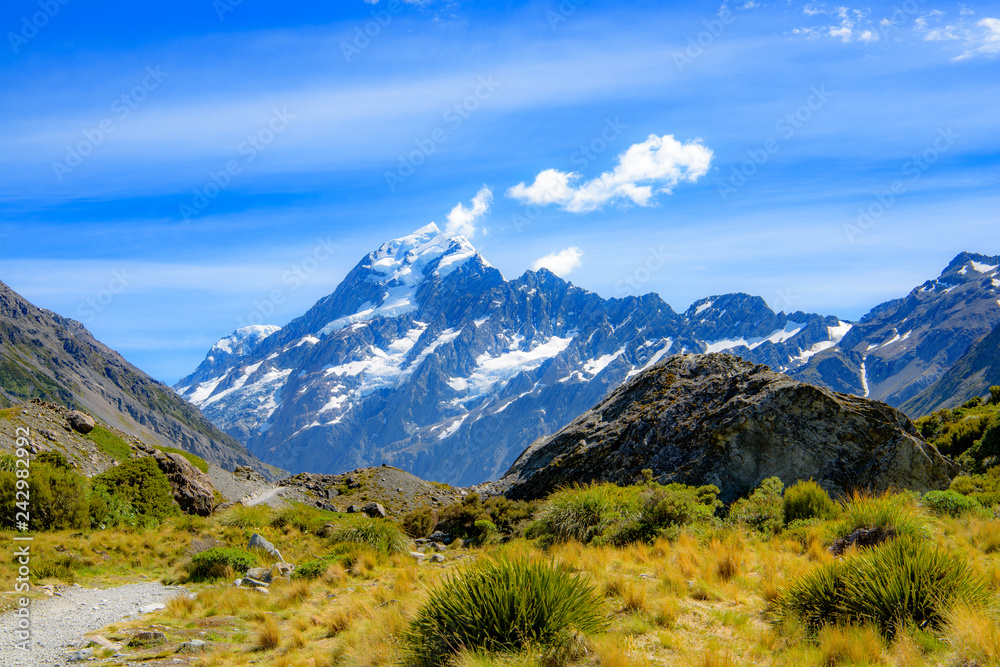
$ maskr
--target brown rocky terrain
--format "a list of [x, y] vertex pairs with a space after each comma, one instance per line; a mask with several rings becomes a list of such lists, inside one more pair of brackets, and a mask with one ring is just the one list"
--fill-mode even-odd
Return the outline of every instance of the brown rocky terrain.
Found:
[[777, 476], [786, 484], [811, 477], [833, 493], [843, 494], [853, 489], [909, 488], [920, 491], [946, 488], [959, 467], [923, 440], [905, 414], [883, 403], [812, 386], [727, 354], [674, 355], [633, 378], [556, 434], [534, 442], [494, 487], [513, 498], [539, 498], [565, 484], [604, 481], [626, 484], [642, 481], [642, 469], [651, 469], [657, 482], [718, 485], [723, 500], [730, 501], [768, 477]]

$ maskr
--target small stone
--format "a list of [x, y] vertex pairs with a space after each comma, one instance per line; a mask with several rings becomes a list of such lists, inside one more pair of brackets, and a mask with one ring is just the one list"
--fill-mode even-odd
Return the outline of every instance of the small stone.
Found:
[[152, 612], [164, 609], [166, 608], [166, 605], [161, 603], [152, 603], [147, 605], [146, 605], [139, 608], [139, 613], [144, 614], [152, 613]]
[[253, 589], [265, 595], [269, 593], [269, 591], [268, 587], [264, 586], [258, 586]]
[[431, 561], [435, 563], [441, 563], [445, 562], [445, 558], [442, 554], [438, 553], [436, 553], [431, 557]]
[[382, 504], [373, 502], [374, 503], [369, 503], [362, 507], [362, 512], [368, 516], [374, 518], [385, 518], [387, 515], [386, 510]]
[[416, 559], [417, 561], [421, 561], [425, 558], [425, 554], [417, 552], [410, 552], [410, 555]]
[[205, 650], [206, 642], [198, 639], [194, 639], [178, 645], [177, 653], [198, 652]]

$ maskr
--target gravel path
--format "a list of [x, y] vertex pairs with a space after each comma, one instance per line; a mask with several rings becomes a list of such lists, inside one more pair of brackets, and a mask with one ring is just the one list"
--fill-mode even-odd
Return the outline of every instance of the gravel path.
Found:
[[58, 588], [55, 596], [34, 601], [31, 606], [32, 639], [29, 653], [15, 647], [15, 618], [12, 611], [0, 615], [0, 667], [43, 667], [67, 664], [66, 658], [69, 654], [86, 646], [84, 635], [91, 634], [108, 625], [140, 614], [140, 608], [153, 603], [165, 603], [183, 592], [184, 588], [150, 582], [133, 584], [107, 589], [89, 589], [77, 586]]

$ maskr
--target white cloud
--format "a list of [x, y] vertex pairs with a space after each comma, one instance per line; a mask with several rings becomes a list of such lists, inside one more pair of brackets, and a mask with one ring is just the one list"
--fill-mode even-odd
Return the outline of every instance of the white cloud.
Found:
[[530, 186], [522, 182], [510, 188], [506, 195], [522, 202], [540, 205], [557, 204], [568, 212], [581, 213], [597, 210], [609, 203], [617, 201], [631, 202], [641, 206], [650, 206], [656, 193], [671, 193], [674, 186], [683, 181], [694, 182], [707, 172], [714, 152], [697, 140], [683, 144], [670, 135], [662, 136], [650, 135], [646, 141], [632, 145], [618, 156], [618, 163], [615, 168], [577, 186], [572, 185], [581, 177], [579, 173], [548, 169], [540, 172]]
[[532, 266], [532, 270], [537, 271], [542, 268], [546, 268], [558, 276], [563, 277], [567, 275], [580, 266], [583, 252], [579, 247], [570, 247], [563, 250], [549, 254], [537, 259]]
[[980, 55], [992, 57], [1000, 53], [1000, 18], [983, 18], [975, 24], [980, 30], [978, 34], [974, 33], [966, 42], [967, 50], [959, 56], [955, 60], [965, 59]]
[[493, 198], [493, 193], [489, 187], [483, 186], [474, 197], [471, 202], [471, 207], [465, 207], [462, 203], [458, 203], [448, 214], [445, 232], [449, 235], [463, 235], [471, 239], [478, 232], [477, 223], [488, 211]]

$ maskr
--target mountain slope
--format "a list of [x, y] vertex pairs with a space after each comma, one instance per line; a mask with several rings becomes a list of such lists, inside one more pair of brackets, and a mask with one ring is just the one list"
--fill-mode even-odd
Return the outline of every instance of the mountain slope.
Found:
[[902, 409], [910, 415], [921, 416], [943, 408], [952, 408], [962, 404], [973, 397], [988, 395], [988, 387], [1000, 385], [1000, 324], [993, 331], [974, 344], [939, 380], [903, 405]]
[[882, 400], [894, 406], [901, 406], [942, 377], [969, 349], [971, 345], [994, 329], [1000, 321], [1000, 256], [961, 253], [950, 263], [936, 280], [930, 280], [913, 290], [904, 298], [887, 302], [875, 307], [850, 329], [838, 345], [815, 355], [803, 366], [788, 373], [798, 379], [839, 391]]
[[109, 424], [154, 445], [181, 448], [230, 469], [238, 465], [251, 465], [260, 469], [264, 465], [231, 437], [221, 432], [195, 408], [164, 385], [128, 363], [117, 353], [95, 340], [81, 323], [35, 307], [0, 281], [0, 404], [7, 406], [34, 398], [88, 411]]
[[[723, 295], [692, 307], [695, 322], [675, 312], [656, 295], [605, 300], [542, 269], [507, 282], [463, 236], [448, 237], [431, 224], [407, 236], [388, 242], [365, 257], [332, 293], [303, 315], [219, 367], [216, 345], [197, 372], [179, 382], [175, 389], [263, 459], [290, 469], [332, 473], [388, 462], [425, 478], [467, 485], [498, 477], [531, 441], [557, 430], [628, 378], [670, 353], [706, 350], [706, 339], [719, 348], [739, 346], [745, 354], [782, 368], [800, 364], [820, 346], [833, 346], [850, 326], [836, 319], [802, 313], [776, 315], [761, 299], [744, 295]], [[241, 330], [222, 341], [241, 340], [252, 332]]]

